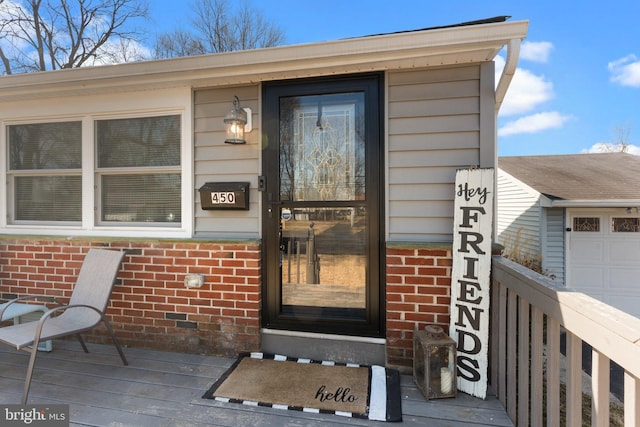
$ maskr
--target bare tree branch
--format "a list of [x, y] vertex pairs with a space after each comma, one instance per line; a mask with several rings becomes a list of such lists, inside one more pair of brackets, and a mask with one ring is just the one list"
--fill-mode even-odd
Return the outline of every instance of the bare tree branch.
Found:
[[155, 53], [155, 58], [164, 58], [209, 53], [215, 53], [275, 46], [283, 43], [285, 38], [282, 30], [274, 24], [267, 21], [259, 11], [250, 7], [247, 3], [243, 3], [237, 10], [233, 10], [232, 3], [227, 0], [196, 0], [192, 7], [193, 14], [192, 26], [195, 31], [191, 32], [178, 29], [171, 33], [165, 33], [156, 38]]
[[12, 2], [0, 2], [0, 36], [3, 43], [0, 43], [0, 55], [5, 73], [53, 70], [61, 68], [70, 68], [100, 63], [103, 56], [109, 56], [108, 47], [110, 42], [117, 47], [119, 41], [125, 40], [136, 41], [142, 39], [142, 33], [131, 26], [138, 18], [146, 18], [148, 11], [146, 0], [49, 0], [45, 2], [41, 0], [16, 0]]

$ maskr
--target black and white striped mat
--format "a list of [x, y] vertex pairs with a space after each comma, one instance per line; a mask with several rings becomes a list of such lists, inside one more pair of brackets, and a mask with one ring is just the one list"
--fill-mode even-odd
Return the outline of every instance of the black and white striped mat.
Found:
[[[232, 367], [228, 369], [202, 397], [222, 402], [237, 403], [252, 406], [268, 407], [276, 409], [300, 411], [314, 413], [328, 413], [348, 417], [361, 418], [379, 421], [402, 421], [400, 390], [400, 376], [398, 370], [390, 369], [376, 365], [365, 365], [341, 363], [330, 361], [320, 361], [308, 359], [294, 358], [280, 355], [256, 352], [243, 354], [236, 361]], [[315, 407], [300, 406], [235, 398], [216, 396], [216, 391], [230, 376], [245, 357], [267, 360], [308, 364], [318, 364], [326, 366], [340, 366], [369, 368], [369, 382], [366, 411], [362, 413], [322, 409]]]

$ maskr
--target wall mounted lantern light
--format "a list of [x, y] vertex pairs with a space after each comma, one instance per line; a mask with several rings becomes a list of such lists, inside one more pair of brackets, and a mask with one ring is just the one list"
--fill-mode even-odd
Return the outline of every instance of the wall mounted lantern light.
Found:
[[245, 136], [245, 132], [251, 132], [252, 128], [252, 114], [250, 108], [240, 108], [238, 96], [234, 96], [233, 107], [229, 113], [225, 116], [224, 121], [226, 128], [226, 138], [225, 143], [232, 144], [246, 144]]

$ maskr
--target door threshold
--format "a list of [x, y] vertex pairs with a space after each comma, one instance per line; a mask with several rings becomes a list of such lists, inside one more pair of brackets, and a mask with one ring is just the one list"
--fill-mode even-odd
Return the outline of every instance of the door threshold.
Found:
[[386, 340], [382, 338], [361, 337], [320, 333], [314, 333], [284, 330], [261, 329], [262, 343], [261, 348], [264, 352], [280, 354], [292, 357], [305, 358], [316, 360], [329, 360], [344, 363], [357, 363], [365, 365], [385, 365], [386, 357]]
[[386, 344], [386, 338], [379, 338], [355, 336], [341, 335], [337, 334], [317, 333], [297, 331], [262, 328], [261, 331], [262, 334], [277, 335], [295, 337], [300, 337], [318, 339], [324, 339], [338, 341], [345, 341], [360, 342], [380, 344]]

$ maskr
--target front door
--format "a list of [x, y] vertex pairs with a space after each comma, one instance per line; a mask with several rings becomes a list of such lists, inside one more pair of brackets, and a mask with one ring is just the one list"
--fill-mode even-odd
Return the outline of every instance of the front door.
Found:
[[263, 90], [264, 139], [263, 144], [264, 191], [263, 196], [263, 240], [264, 298], [263, 323], [266, 328], [378, 337], [383, 335], [381, 280], [381, 206], [383, 186], [381, 148], [381, 74], [371, 74], [328, 79], [265, 83]]

